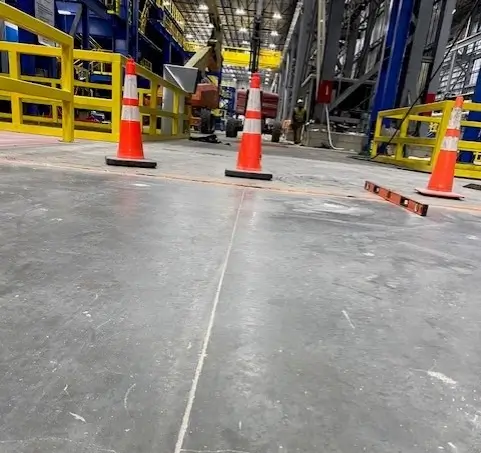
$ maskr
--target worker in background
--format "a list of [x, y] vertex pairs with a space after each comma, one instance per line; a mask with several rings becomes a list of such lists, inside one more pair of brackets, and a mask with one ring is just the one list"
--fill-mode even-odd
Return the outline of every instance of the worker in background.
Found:
[[292, 120], [291, 126], [293, 131], [294, 137], [294, 144], [300, 144], [301, 142], [302, 131], [307, 119], [307, 113], [304, 107], [304, 103], [302, 99], [299, 99], [296, 106], [293, 111]]

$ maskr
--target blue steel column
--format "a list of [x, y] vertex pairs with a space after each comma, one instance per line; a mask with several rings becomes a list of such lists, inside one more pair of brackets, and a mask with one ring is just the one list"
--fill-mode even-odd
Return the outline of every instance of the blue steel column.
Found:
[[[479, 128], [471, 127], [465, 127], [463, 135], [463, 140], [470, 141], [480, 141], [480, 134], [481, 130]], [[477, 103], [481, 103], [481, 70], [478, 75], [476, 84], [472, 98], [472, 102]], [[462, 151], [461, 149], [459, 156], [459, 162], [469, 163], [473, 162], [474, 153], [467, 151]], [[470, 111], [468, 115], [467, 120], [481, 122], [481, 112]]]
[[171, 42], [169, 39], [163, 38], [164, 40], [162, 52], [163, 56], [163, 64], [170, 64], [172, 61], [172, 48]]
[[421, 73], [424, 50], [426, 46], [429, 29], [430, 28], [424, 25], [429, 23], [430, 19], [433, 14], [434, 0], [421, 0], [420, 2], [415, 31], [414, 32], [408, 66], [401, 98], [401, 106], [409, 105], [417, 99], [422, 89], [419, 85], [419, 77]]
[[140, 7], [140, 3], [139, 0], [132, 0], [132, 13], [131, 17], [132, 19], [131, 29], [130, 27], [131, 33], [129, 38], [130, 44], [130, 52], [132, 57], [135, 61], [139, 61], [139, 23], [140, 15], [139, 11]]
[[379, 111], [395, 107], [395, 104], [398, 93], [403, 88], [398, 86], [405, 52], [408, 41], [409, 30], [414, 2], [413, 0], [392, 0], [389, 15], [389, 20], [384, 45], [381, 65], [378, 77], [370, 119], [369, 144], [373, 136], [376, 119]]
[[82, 40], [82, 49], [87, 50], [89, 50], [90, 46], [89, 41], [89, 12], [87, 7], [83, 4], [80, 5], [81, 9], [81, 18]]
[[394, 40], [390, 56], [389, 66], [388, 67], [384, 95], [383, 109], [394, 108], [398, 94], [402, 89], [399, 85], [405, 52], [408, 42], [412, 14], [413, 12], [414, 0], [402, 0], [398, 12], [394, 34]]
[[[463, 140], [470, 141], [480, 141], [480, 134], [481, 130], [479, 128], [471, 127], [465, 127], [463, 134]], [[472, 97], [471, 101], [475, 103], [481, 103], [481, 71], [480, 71], [477, 78], [476, 85], [474, 89], [474, 93]], [[469, 163], [473, 162], [474, 155], [472, 152], [460, 150], [459, 157], [459, 162]], [[470, 111], [466, 120], [471, 121], [481, 122], [481, 112]], [[452, 8], [452, 5], [448, 5], [447, 8]], [[455, 54], [453, 54], [453, 59], [455, 58]], [[446, 10], [446, 14], [450, 11]]]
[[[22, 74], [27, 75], [35, 75], [35, 57], [31, 56], [23, 55], [20, 58], [21, 64], [21, 68]], [[38, 44], [38, 39], [35, 35], [19, 27], [18, 28], [18, 42], [22, 43], [31, 44]], [[35, 17], [35, 5], [33, 0], [18, 0], [16, 6], [20, 10], [34, 17]]]

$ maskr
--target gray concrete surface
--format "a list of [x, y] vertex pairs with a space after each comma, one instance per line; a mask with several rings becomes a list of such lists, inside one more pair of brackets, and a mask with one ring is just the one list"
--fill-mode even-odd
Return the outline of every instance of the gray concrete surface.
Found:
[[263, 145], [263, 168], [274, 174], [273, 181], [251, 181], [224, 177], [225, 168], [235, 168], [237, 144], [226, 141], [219, 145], [213, 145], [188, 141], [146, 143], [144, 147], [146, 157], [156, 160], [159, 164], [155, 170], [118, 168], [105, 166], [105, 155], [116, 155], [116, 145], [91, 142], [78, 142], [74, 144], [65, 144], [59, 143], [54, 146], [40, 146], [17, 149], [0, 149], [0, 164], [24, 165], [39, 168], [46, 167], [59, 170], [74, 169], [105, 173], [139, 175], [149, 178], [156, 178], [215, 183], [220, 185], [257, 187], [279, 192], [302, 193], [344, 197], [348, 196], [360, 199], [380, 200], [362, 190], [365, 180], [369, 180], [436, 207], [446, 207], [465, 210], [481, 210], [481, 192], [462, 188], [470, 180], [456, 180], [455, 190], [465, 196], [466, 200], [462, 202], [423, 197], [415, 193], [414, 187], [426, 187], [429, 175], [401, 170], [390, 166], [361, 161], [353, 159], [354, 153], [333, 151], [295, 146], [290, 147]]
[[196, 147], [189, 143], [146, 145], [146, 153], [159, 160], [159, 172], [146, 174], [104, 167], [101, 156], [115, 147], [81, 143], [11, 152], [0, 150], [0, 304], [0, 453], [201, 452], [291, 453], [426, 452], [479, 453], [481, 449], [481, 360], [479, 354], [479, 228], [481, 209], [476, 191], [461, 210], [454, 204], [435, 204], [426, 218], [418, 217], [363, 192], [358, 181], [377, 178], [405, 188], [427, 176], [323, 154], [315, 161], [265, 153], [265, 164], [278, 173], [272, 186], [245, 187], [236, 181], [225, 183], [219, 173], [235, 156], [231, 149]]

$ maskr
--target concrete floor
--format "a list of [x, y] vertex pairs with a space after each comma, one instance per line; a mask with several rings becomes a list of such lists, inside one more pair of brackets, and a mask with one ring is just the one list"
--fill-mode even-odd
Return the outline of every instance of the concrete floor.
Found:
[[245, 187], [235, 180], [223, 184], [217, 170], [230, 164], [234, 155], [229, 149], [177, 144], [147, 145], [145, 150], [159, 160], [159, 173], [141, 174], [114, 169], [108, 173], [99, 158], [114, 148], [95, 144], [78, 144], [0, 153], [0, 305], [0, 453], [152, 453], [156, 452], [337, 453], [435, 452], [474, 453], [481, 452], [481, 360], [479, 349], [481, 315], [479, 265], [481, 197], [468, 190], [469, 200], [461, 205], [434, 203], [427, 218], [417, 217], [364, 192], [356, 185], [362, 178], [388, 181], [406, 189], [426, 176], [363, 163], [326, 153], [322, 159], [298, 159], [282, 154], [298, 152], [294, 149], [265, 152], [265, 162], [278, 172], [271, 188]]

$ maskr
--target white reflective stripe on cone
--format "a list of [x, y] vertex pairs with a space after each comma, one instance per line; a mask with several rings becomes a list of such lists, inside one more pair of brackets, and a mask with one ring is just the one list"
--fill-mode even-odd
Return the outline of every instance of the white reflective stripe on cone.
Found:
[[140, 115], [139, 108], [135, 106], [122, 106], [122, 111], [121, 120], [131, 121], [135, 121], [140, 122]]
[[460, 129], [460, 125], [462, 118], [462, 109], [458, 108], [453, 109], [453, 110], [451, 115], [449, 121], [447, 128], [450, 129]]
[[255, 111], [261, 111], [261, 99], [260, 90], [258, 89], [250, 89], [249, 94], [247, 106], [246, 110]]
[[445, 136], [442, 141], [441, 150], [448, 151], [457, 151], [458, 149], [458, 144], [459, 138], [457, 137], [453, 137]]
[[261, 122], [260, 120], [252, 119], [245, 119], [244, 123], [243, 132], [244, 133], [257, 134], [261, 135]]
[[126, 75], [125, 77], [124, 88], [124, 99], [138, 99], [137, 82], [137, 77], [134, 75]]

